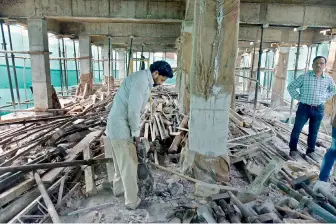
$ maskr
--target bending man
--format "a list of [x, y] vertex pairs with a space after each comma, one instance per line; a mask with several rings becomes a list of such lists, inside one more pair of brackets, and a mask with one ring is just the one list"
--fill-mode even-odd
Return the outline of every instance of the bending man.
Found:
[[160, 85], [164, 83], [167, 78], [172, 78], [173, 74], [171, 66], [166, 61], [157, 61], [150, 65], [150, 69], [136, 72], [125, 78], [116, 95], [110, 112], [108, 116], [106, 135], [110, 138], [114, 154], [114, 160], [115, 173], [113, 181], [113, 192], [115, 196], [125, 195], [125, 206], [129, 209], [136, 209], [139, 205], [141, 200], [138, 196], [137, 171], [138, 163], [136, 148], [140, 141], [140, 131], [141, 113], [144, 109], [149, 99], [151, 88], [156, 85]]

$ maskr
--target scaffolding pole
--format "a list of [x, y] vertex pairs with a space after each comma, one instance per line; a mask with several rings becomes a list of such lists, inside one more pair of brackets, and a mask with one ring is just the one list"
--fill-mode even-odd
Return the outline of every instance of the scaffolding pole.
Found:
[[63, 69], [61, 57], [62, 57], [61, 50], [61, 46], [60, 39], [58, 39], [58, 43], [59, 59], [60, 75], [61, 89], [62, 95], [62, 97], [64, 93], [63, 80]]
[[[13, 88], [11, 76], [10, 70], [8, 57], [7, 52], [5, 52], [5, 58], [7, 70], [8, 77], [10, 90], [11, 96], [13, 107], [15, 110], [15, 102]], [[7, 50], [6, 45], [5, 34], [4, 36], [3, 22], [5, 21], [1, 20], [0, 19], [0, 24], [2, 36], [3, 46], [4, 51], [8, 51]]]
[[130, 65], [131, 61], [132, 53], [133, 37], [131, 37], [131, 39], [131, 40], [129, 52], [128, 62], [127, 71], [127, 77], [129, 74]]
[[109, 35], [108, 40], [108, 95], [110, 92], [110, 84], [111, 68], [111, 39]]
[[64, 74], [66, 93], [68, 96], [68, 77], [67, 64], [67, 60], [65, 60], [66, 56], [65, 44], [64, 43], [64, 39], [62, 36], [62, 43], [63, 57], [64, 61], [63, 59], [64, 70]]
[[[294, 76], [294, 81], [297, 77], [298, 63], [300, 52], [301, 35], [301, 30], [299, 30], [298, 33], [298, 41], [296, 57], [295, 67]], [[288, 123], [291, 124], [293, 109], [294, 100], [292, 97], [290, 107], [290, 111]]]
[[97, 45], [97, 51], [98, 65], [98, 78], [100, 82], [100, 63], [99, 59], [100, 61], [99, 49]]
[[[15, 84], [17, 97], [19, 107], [21, 108], [21, 103], [19, 89], [18, 81], [17, 76], [15, 60], [15, 57], [13, 53], [11, 53], [12, 64], [14, 77]], [[8, 32], [9, 38], [10, 50], [13, 51], [12, 38], [11, 39], [10, 25], [7, 25]]]
[[79, 83], [78, 69], [76, 55], [76, 51], [75, 40], [73, 40], [73, 44], [74, 54], [73, 53], [75, 62], [76, 78], [77, 84]]
[[261, 25], [261, 35], [260, 39], [259, 54], [258, 62], [257, 79], [255, 92], [254, 105], [254, 111], [256, 111], [257, 106], [258, 94], [260, 78], [261, 59], [262, 54], [263, 40], [264, 25]]

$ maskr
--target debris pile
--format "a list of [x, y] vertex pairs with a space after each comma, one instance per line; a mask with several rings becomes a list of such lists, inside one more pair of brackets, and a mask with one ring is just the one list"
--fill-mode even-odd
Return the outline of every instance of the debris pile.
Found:
[[[0, 205], [2, 209], [0, 211], [0, 222], [39, 222], [48, 221], [50, 217], [53, 221], [58, 219], [53, 214], [48, 212], [50, 204], [44, 202], [46, 196], [53, 202], [56, 209], [60, 209], [66, 198], [70, 197], [73, 192], [81, 186], [79, 180], [83, 171], [77, 166], [70, 166], [66, 164], [78, 160], [86, 159], [87, 155], [91, 159], [96, 158], [100, 158], [104, 156], [104, 151], [100, 143], [100, 137], [104, 132], [106, 124], [107, 112], [105, 107], [112, 102], [114, 93], [107, 96], [104, 92], [99, 93], [100, 98], [97, 97], [98, 93], [92, 95], [87, 99], [78, 100], [65, 106], [67, 114], [51, 117], [45, 117], [27, 118], [23, 120], [9, 123], [6, 120], [1, 122], [1, 126], [7, 125], [11, 128], [0, 133]], [[48, 191], [50, 196], [43, 194], [40, 188], [41, 186]], [[34, 166], [39, 166], [39, 169], [33, 173]], [[49, 166], [57, 164], [61, 166], [53, 168]], [[35, 185], [39, 181], [38, 187]], [[83, 172], [87, 172], [86, 168]]]

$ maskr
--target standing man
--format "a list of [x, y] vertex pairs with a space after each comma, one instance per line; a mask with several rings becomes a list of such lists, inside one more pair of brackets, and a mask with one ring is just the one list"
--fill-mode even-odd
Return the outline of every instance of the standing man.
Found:
[[[309, 120], [309, 131], [307, 143], [308, 147], [306, 151], [306, 155], [318, 162], [318, 157], [315, 153], [315, 146], [319, 129], [324, 113], [324, 105], [326, 101], [335, 95], [336, 91], [335, 83], [332, 78], [323, 72], [326, 66], [326, 58], [322, 56], [316, 56], [313, 61], [313, 71], [300, 76], [295, 80], [289, 84], [287, 88], [292, 98], [299, 101], [299, 105], [296, 114], [295, 123], [291, 135], [289, 145], [290, 151], [289, 155], [295, 159], [299, 157], [297, 146], [300, 134], [305, 123]], [[299, 89], [299, 92], [296, 90]]]
[[138, 163], [136, 148], [140, 141], [140, 120], [141, 113], [144, 109], [149, 99], [151, 88], [155, 85], [160, 85], [164, 83], [167, 78], [172, 78], [173, 74], [171, 66], [166, 61], [157, 61], [150, 65], [150, 69], [136, 72], [125, 78], [116, 95], [115, 95], [112, 107], [108, 117], [106, 133], [112, 144], [115, 173], [113, 180], [113, 192], [115, 196], [125, 195], [125, 206], [129, 209], [136, 209], [139, 205], [141, 200], [138, 196], [137, 171]]

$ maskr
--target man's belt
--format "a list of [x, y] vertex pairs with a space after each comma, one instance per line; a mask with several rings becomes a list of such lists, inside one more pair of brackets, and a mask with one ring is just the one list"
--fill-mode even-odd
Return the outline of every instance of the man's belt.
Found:
[[308, 106], [314, 108], [323, 107], [324, 105], [325, 104], [313, 105], [302, 103], [304, 106]]

